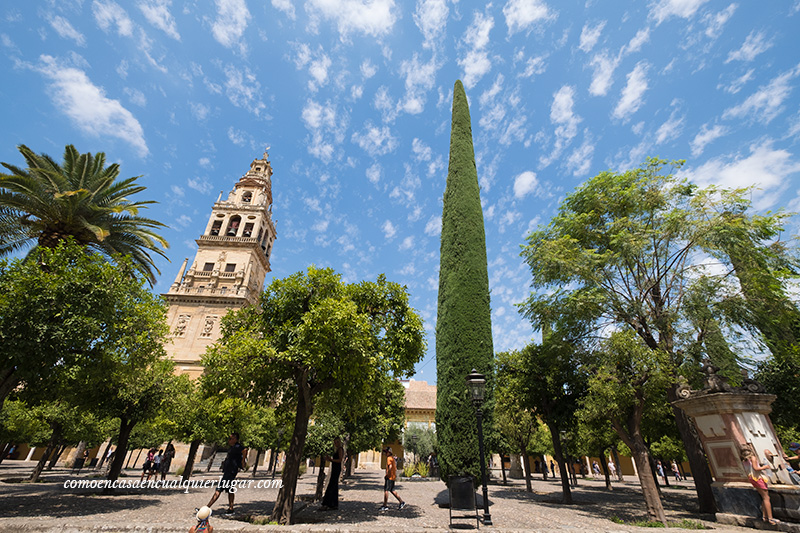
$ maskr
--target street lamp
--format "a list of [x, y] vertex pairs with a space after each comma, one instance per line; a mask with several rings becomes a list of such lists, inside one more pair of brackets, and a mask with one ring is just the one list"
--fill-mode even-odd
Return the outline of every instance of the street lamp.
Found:
[[466, 376], [467, 387], [469, 391], [472, 401], [476, 409], [480, 459], [484, 508], [484, 516], [483, 521], [485, 525], [492, 525], [491, 517], [489, 507], [486, 466], [484, 451], [482, 424], [482, 405], [484, 398], [485, 376], [473, 369], [471, 373]]

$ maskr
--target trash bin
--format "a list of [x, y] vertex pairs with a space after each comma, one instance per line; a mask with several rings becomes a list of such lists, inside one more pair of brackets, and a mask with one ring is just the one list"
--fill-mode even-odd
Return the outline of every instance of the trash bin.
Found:
[[[449, 478], [448, 483], [448, 487], [450, 502], [450, 526], [452, 529], [453, 519], [462, 519], [467, 518], [471, 520], [474, 516], [478, 529], [480, 522], [477, 507], [477, 503], [474, 480], [471, 476], [458, 476]], [[472, 511], [466, 514], [454, 514], [454, 511]]]

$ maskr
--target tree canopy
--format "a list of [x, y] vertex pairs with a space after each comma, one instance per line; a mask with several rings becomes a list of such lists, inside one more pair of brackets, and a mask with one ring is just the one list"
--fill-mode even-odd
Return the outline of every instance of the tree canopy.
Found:
[[242, 396], [255, 403], [273, 402], [280, 409], [295, 412], [295, 422], [283, 474], [283, 486], [277, 498], [271, 519], [282, 523], [291, 523], [296, 483], [310, 418], [314, 412], [323, 410], [347, 413], [365, 410], [385, 394], [385, 377], [408, 377], [424, 353], [425, 343], [421, 319], [410, 306], [405, 288], [380, 276], [376, 281], [345, 284], [333, 270], [311, 267], [305, 272], [299, 272], [286, 278], [274, 280], [265, 290], [257, 307], [248, 307], [229, 313], [222, 322], [222, 340], [209, 349], [203, 360], [206, 371], [204, 386]]
[[120, 170], [117, 164], [105, 166], [105, 153], [82, 154], [72, 145], [66, 145], [61, 165], [46, 154], [37, 154], [25, 145], [19, 145], [18, 149], [27, 164], [26, 169], [7, 163], [1, 163], [11, 174], [0, 174], [0, 256], [32, 247], [34, 251], [39, 247], [53, 248], [62, 240], [71, 237], [78, 243], [109, 258], [126, 255], [144, 272], [152, 283], [157, 271], [151, 253], [166, 257], [161, 247], [168, 247], [167, 241], [156, 232], [164, 224], [138, 215], [140, 210], [155, 202], [130, 200], [132, 196], [144, 191], [145, 187], [137, 183], [138, 177], [117, 180]]

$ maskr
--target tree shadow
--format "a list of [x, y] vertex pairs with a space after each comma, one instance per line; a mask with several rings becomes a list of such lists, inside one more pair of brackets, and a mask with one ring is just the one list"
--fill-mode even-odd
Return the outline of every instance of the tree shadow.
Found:
[[37, 486], [24, 484], [3, 489], [3, 504], [0, 508], [0, 517], [5, 518], [43, 517], [50, 516], [58, 518], [78, 517], [99, 514], [115, 513], [121, 511], [132, 511], [160, 504], [161, 499], [159, 495], [140, 493], [129, 491], [120, 491], [116, 494], [106, 495], [95, 489], [82, 492], [66, 492], [62, 490], [36, 490]]

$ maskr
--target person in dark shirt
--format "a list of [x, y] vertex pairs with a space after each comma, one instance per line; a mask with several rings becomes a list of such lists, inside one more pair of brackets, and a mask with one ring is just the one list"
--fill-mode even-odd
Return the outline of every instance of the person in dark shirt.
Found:
[[238, 472], [243, 466], [243, 458], [244, 448], [239, 441], [239, 434], [234, 432], [230, 436], [228, 440], [229, 448], [225, 459], [223, 463], [223, 474], [207, 507], [211, 508], [223, 491], [227, 492], [229, 504], [226, 513], [233, 513], [233, 509], [235, 496], [235, 490], [231, 490]]

